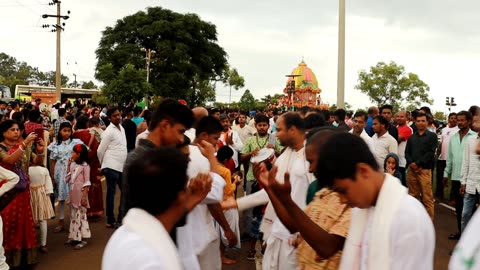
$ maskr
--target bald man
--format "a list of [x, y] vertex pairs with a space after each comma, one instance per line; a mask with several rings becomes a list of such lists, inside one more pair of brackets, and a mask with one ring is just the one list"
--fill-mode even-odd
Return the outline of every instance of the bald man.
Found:
[[[196, 107], [192, 109], [192, 111], [194, 115], [195, 122], [204, 117], [208, 116], [208, 111], [206, 108], [202, 107]], [[184, 133], [189, 139], [193, 142], [196, 136], [195, 135], [196, 130], [194, 129], [196, 128], [192, 127]], [[194, 125], [195, 127], [195, 124]]]

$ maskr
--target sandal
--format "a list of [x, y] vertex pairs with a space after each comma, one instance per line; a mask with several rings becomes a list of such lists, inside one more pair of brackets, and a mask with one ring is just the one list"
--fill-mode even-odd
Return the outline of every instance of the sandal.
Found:
[[64, 244], [67, 245], [71, 245], [75, 243], [75, 242], [77, 242], [72, 239], [69, 239], [65, 241]]
[[45, 246], [41, 246], [40, 248], [40, 252], [43, 253], [48, 253], [48, 248]]
[[81, 241], [81, 242], [76, 245], [75, 245], [74, 249], [77, 250], [81, 249], [87, 245], [87, 242], [83, 241]]

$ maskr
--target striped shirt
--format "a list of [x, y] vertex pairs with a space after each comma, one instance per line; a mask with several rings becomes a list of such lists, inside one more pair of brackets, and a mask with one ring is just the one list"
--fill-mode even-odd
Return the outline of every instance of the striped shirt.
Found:
[[480, 192], [480, 156], [476, 154], [476, 150], [477, 146], [480, 142], [480, 136], [471, 136], [466, 139], [462, 164], [461, 173], [461, 184], [466, 186], [466, 193], [475, 195], [477, 191]]

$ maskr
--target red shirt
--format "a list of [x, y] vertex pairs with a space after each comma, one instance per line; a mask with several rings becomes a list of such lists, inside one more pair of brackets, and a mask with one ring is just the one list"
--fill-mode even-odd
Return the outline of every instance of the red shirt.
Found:
[[398, 133], [400, 138], [401, 135], [405, 140], [406, 141], [411, 137], [409, 136], [413, 135], [413, 131], [412, 128], [407, 125], [402, 125], [404, 126], [399, 126], [397, 127]]

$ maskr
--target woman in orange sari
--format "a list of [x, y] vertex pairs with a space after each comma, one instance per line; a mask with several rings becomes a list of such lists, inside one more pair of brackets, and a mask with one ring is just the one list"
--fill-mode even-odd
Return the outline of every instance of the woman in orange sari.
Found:
[[[94, 139], [90, 146], [89, 153], [89, 158], [88, 162], [91, 168], [90, 173], [90, 180], [91, 184], [88, 196], [90, 207], [87, 211], [87, 216], [90, 218], [96, 218], [103, 217], [104, 208], [103, 199], [102, 182], [101, 184], [99, 168], [100, 170], [100, 163], [97, 156], [97, 151], [99, 143]], [[78, 117], [76, 122], [75, 131], [73, 137], [81, 140], [85, 145], [89, 145], [90, 140], [93, 136], [88, 129], [88, 119], [87, 115]]]
[[[20, 267], [26, 264], [31, 265], [37, 263], [37, 244], [30, 200], [28, 169], [31, 160], [35, 164], [42, 164], [43, 160], [44, 143], [42, 139], [36, 139], [36, 134], [31, 134], [23, 140], [19, 126], [15, 120], [6, 120], [0, 124], [0, 166], [1, 166], [16, 173], [20, 178], [19, 182], [15, 188], [17, 192], [15, 197], [1, 212], [4, 226], [3, 228], [5, 255], [7, 263], [10, 267]], [[35, 155], [32, 151], [32, 146], [37, 140], [35, 150], [39, 154]], [[23, 185], [19, 185], [22, 181]]]

